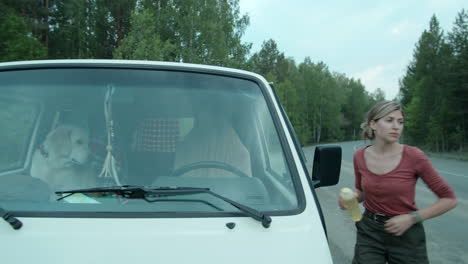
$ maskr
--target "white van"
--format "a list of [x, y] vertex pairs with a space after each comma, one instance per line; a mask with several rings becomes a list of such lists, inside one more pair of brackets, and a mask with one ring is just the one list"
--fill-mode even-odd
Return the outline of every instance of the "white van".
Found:
[[271, 85], [263, 77], [250, 72], [213, 66], [140, 61], [92, 60], [56, 60], [0, 63], [0, 217], [0, 263], [29, 263], [113, 263], [332, 263], [323, 216], [314, 188], [337, 184], [340, 172], [341, 148], [332, 146], [316, 146], [313, 168], [307, 168], [301, 147]]

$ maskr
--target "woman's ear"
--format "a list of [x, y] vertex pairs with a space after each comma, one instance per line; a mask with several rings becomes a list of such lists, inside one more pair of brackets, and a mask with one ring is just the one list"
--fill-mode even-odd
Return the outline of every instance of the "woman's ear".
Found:
[[372, 130], [376, 130], [376, 121], [375, 120], [371, 120], [369, 123], [369, 125]]

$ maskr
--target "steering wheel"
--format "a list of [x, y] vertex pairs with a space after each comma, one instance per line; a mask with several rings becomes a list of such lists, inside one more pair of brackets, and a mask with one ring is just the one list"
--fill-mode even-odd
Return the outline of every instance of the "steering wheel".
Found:
[[179, 176], [193, 170], [205, 168], [213, 168], [225, 170], [234, 174], [240, 177], [249, 177], [248, 175], [243, 172], [239, 169], [227, 163], [218, 161], [199, 161], [201, 162], [196, 162], [185, 165], [177, 169], [172, 172], [172, 176]]

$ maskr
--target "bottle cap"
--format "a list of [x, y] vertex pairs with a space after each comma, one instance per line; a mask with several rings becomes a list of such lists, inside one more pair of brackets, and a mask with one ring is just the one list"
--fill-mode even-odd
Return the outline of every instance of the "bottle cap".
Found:
[[354, 192], [349, 188], [346, 187], [341, 189], [341, 197], [345, 199], [349, 199], [354, 198]]

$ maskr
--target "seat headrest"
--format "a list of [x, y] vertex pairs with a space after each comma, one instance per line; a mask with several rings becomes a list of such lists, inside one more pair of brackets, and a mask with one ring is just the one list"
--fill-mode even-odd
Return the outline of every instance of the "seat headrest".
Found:
[[137, 123], [133, 147], [132, 146], [133, 151], [142, 152], [176, 152], [176, 144], [178, 140], [179, 136], [179, 123], [177, 119], [148, 118], [146, 118]]

